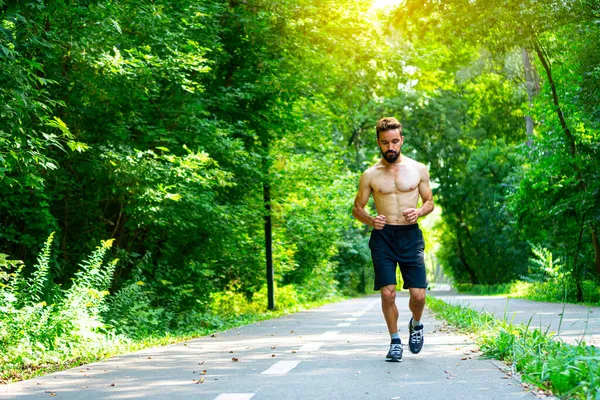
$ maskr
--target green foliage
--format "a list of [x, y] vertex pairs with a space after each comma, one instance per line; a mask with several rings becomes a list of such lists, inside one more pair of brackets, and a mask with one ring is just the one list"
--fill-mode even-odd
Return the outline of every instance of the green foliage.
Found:
[[595, 346], [589, 346], [582, 342], [575, 345], [569, 345], [538, 329], [532, 329], [524, 325], [515, 325], [495, 319], [492, 315], [486, 312], [477, 312], [466, 307], [449, 305], [438, 299], [428, 298], [428, 305], [440, 316], [463, 331], [477, 334], [478, 342], [482, 351], [485, 356], [502, 360], [511, 364], [513, 369], [522, 374], [523, 380], [544, 389], [548, 389], [560, 397], [578, 399], [596, 398], [600, 393], [600, 386], [597, 380], [597, 372], [600, 367], [600, 354]]
[[472, 294], [477, 295], [507, 295], [511, 293], [513, 289], [513, 282], [509, 283], [506, 283], [490, 285], [478, 284], [463, 284], [459, 283], [454, 285], [454, 288], [460, 293]]
[[[405, 97], [404, 121], [413, 128], [408, 133], [426, 134], [422, 144], [412, 140], [424, 160], [431, 163], [431, 175], [439, 184], [434, 197], [442, 206], [447, 230], [439, 257], [457, 282], [473, 284], [507, 282], [525, 275], [526, 261], [530, 256], [526, 241], [551, 249], [565, 263], [565, 271], [571, 271], [581, 301], [583, 279], [590, 279], [592, 270], [599, 271], [600, 247], [597, 240], [599, 205], [598, 187], [598, 127], [597, 110], [590, 107], [592, 98], [597, 102], [597, 57], [591, 50], [600, 38], [597, 22], [598, 4], [582, 2], [529, 2], [488, 0], [475, 2], [410, 0], [396, 8], [390, 16], [396, 27], [389, 32], [403, 53], [415, 80], [400, 98]], [[533, 120], [532, 130], [526, 132], [525, 116]], [[526, 68], [524, 59], [534, 60], [531, 69]]]
[[[281, 287], [293, 282], [305, 300], [330, 297], [338, 293], [333, 274], [348, 267], [334, 261], [353, 228], [347, 202], [354, 196], [355, 180], [344, 160], [344, 134], [353, 128], [343, 115], [369, 99], [376, 84], [377, 63], [385, 59], [385, 51], [373, 55], [372, 48], [385, 42], [366, 13], [369, 3], [343, 0], [331, 5], [327, 14], [310, 0], [279, 3], [259, 0], [240, 2], [190, 1], [141, 3], [133, 1], [71, 4], [55, 3], [18, 4], [0, 8], [0, 20], [10, 57], [1, 59], [8, 67], [0, 72], [0, 80], [21, 85], [21, 100], [32, 106], [37, 99], [44, 105], [19, 110], [36, 132], [49, 132], [38, 153], [52, 160], [52, 170], [36, 169], [36, 191], [29, 191], [23, 177], [13, 176], [21, 185], [3, 185], [0, 199], [1, 251], [24, 261], [30, 273], [31, 256], [39, 251], [39, 242], [54, 230], [58, 239], [47, 280], [69, 287], [79, 259], [94, 251], [94, 244], [108, 237], [115, 241], [111, 251], [119, 260], [111, 287], [117, 294], [110, 304], [119, 310], [109, 322], [119, 331], [134, 335], [158, 329], [168, 331], [202, 319], [211, 301], [211, 295], [234, 285], [246, 296], [264, 287], [263, 221], [265, 206], [262, 195], [267, 186], [271, 190], [277, 276]], [[10, 129], [25, 129], [24, 122], [15, 120]], [[343, 148], [336, 154], [328, 150], [331, 145]], [[47, 83], [30, 90], [40, 78]], [[4, 95], [17, 96], [8, 85]], [[320, 289], [316, 282], [321, 278], [325, 283]]]
[[[87, 352], [92, 352], [105, 341], [114, 341], [115, 346], [119, 342], [107, 334], [107, 328], [99, 314], [106, 306], [107, 289], [113, 274], [116, 260], [106, 265], [103, 260], [113, 241], [106, 241], [81, 264], [81, 270], [77, 272], [71, 286], [65, 289], [47, 285], [48, 266], [51, 254], [50, 250], [54, 234], [50, 234], [33, 273], [29, 278], [22, 275], [22, 264], [4, 262], [3, 269], [7, 266], [13, 270], [3, 271], [7, 282], [0, 287], [0, 304], [1, 316], [0, 333], [1, 371], [2, 375], [15, 368], [35, 368], [47, 363], [57, 363], [64, 359], [74, 359]], [[48, 302], [39, 299], [48, 298]]]

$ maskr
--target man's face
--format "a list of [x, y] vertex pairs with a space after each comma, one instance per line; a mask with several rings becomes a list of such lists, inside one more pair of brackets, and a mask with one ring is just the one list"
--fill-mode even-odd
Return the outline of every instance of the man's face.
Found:
[[384, 131], [379, 133], [378, 141], [378, 145], [382, 154], [384, 158], [388, 163], [392, 163], [396, 161], [400, 155], [401, 148], [403, 143], [403, 137], [398, 129]]

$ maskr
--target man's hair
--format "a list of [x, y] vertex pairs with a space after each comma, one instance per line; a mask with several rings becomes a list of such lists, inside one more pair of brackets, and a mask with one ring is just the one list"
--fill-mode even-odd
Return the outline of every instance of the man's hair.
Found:
[[396, 118], [392, 117], [387, 117], [379, 120], [376, 126], [376, 130], [377, 138], [379, 138], [379, 133], [382, 132], [390, 130], [399, 129], [400, 134], [402, 135], [402, 126], [401, 124]]

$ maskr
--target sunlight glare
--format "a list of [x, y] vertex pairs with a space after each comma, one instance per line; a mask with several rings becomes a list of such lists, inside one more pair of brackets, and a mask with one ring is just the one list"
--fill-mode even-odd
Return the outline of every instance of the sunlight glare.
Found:
[[380, 9], [388, 7], [395, 6], [399, 5], [404, 0], [374, 0], [373, 4], [372, 5], [372, 9]]

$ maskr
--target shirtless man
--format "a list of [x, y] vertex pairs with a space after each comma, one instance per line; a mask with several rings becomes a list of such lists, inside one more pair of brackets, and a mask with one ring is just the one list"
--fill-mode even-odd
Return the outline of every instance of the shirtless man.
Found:
[[[403, 352], [397, 326], [398, 310], [395, 303], [396, 291], [396, 268], [399, 263], [404, 283], [403, 288], [408, 289], [410, 294], [409, 307], [412, 317], [409, 323], [409, 348], [412, 353], [419, 353], [423, 346], [423, 326], [420, 321], [424, 310], [427, 284], [424, 257], [424, 243], [422, 233], [417, 224], [417, 219], [430, 213], [434, 208], [428, 170], [426, 166], [401, 154], [401, 150], [404, 139], [401, 125], [396, 118], [383, 118], [376, 124], [377, 142], [383, 158], [364, 172], [360, 179], [359, 190], [354, 202], [353, 215], [360, 221], [373, 227], [369, 243], [375, 271], [375, 290], [380, 290], [383, 312], [391, 338], [390, 349], [386, 357], [387, 361], [401, 361]], [[372, 193], [378, 216], [372, 216], [364, 209]], [[419, 195], [422, 200], [422, 206], [417, 209]]]

